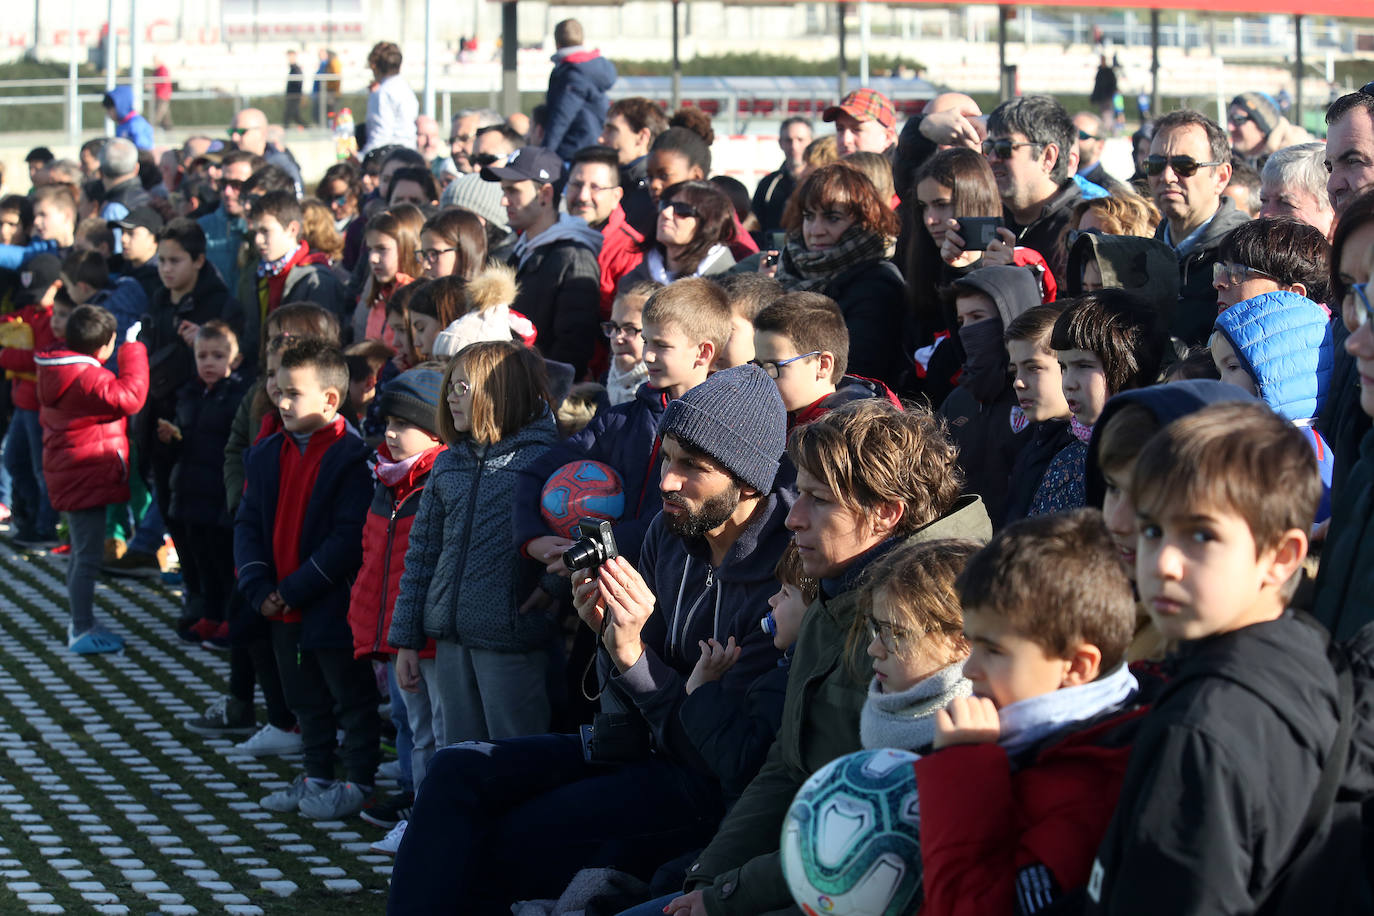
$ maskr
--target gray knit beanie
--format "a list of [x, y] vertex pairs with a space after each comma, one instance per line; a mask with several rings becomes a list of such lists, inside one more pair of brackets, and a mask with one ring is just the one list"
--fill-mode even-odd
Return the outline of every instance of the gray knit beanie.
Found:
[[383, 417], [394, 416], [437, 436], [438, 432], [438, 413], [443, 380], [443, 372], [427, 365], [408, 370], [397, 376], [384, 386], [379, 396], [379, 411]]
[[445, 189], [441, 197], [441, 207], [456, 207], [468, 210], [486, 221], [503, 229], [508, 229], [508, 217], [505, 207], [501, 205], [502, 193], [500, 184], [483, 180], [478, 173], [456, 177]]
[[705, 381], [669, 403], [659, 425], [659, 436], [671, 434], [680, 442], [700, 450], [721, 464], [734, 476], [762, 494], [770, 493], [786, 446], [786, 410], [775, 383], [760, 367], [746, 364], [716, 372]]

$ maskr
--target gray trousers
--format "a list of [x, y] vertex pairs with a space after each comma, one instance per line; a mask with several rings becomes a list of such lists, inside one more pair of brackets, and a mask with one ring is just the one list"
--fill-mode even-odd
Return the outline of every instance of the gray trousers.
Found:
[[93, 596], [95, 584], [103, 558], [106, 507], [98, 506], [67, 513], [71, 549], [66, 574], [66, 581], [73, 633], [80, 634], [94, 626]]
[[433, 757], [437, 750], [445, 745], [443, 734], [442, 699], [438, 692], [435, 673], [435, 661], [431, 659], [420, 659], [421, 680], [420, 691], [416, 693], [400, 690], [412, 736], [411, 772], [414, 788], [418, 791]]
[[442, 711], [444, 744], [546, 733], [550, 727], [551, 713], [547, 685], [547, 652], [543, 650], [515, 653], [469, 648], [455, 642], [441, 640], [436, 642], [435, 679]]

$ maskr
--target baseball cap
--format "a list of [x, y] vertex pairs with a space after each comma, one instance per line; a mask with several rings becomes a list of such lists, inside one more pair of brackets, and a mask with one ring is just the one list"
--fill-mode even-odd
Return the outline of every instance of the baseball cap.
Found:
[[142, 206], [135, 208], [120, 219], [114, 222], [113, 225], [123, 230], [129, 230], [140, 227], [146, 229], [155, 234], [161, 230], [165, 224], [163, 219], [157, 211], [150, 207]]
[[487, 181], [515, 181], [530, 180], [543, 184], [552, 184], [562, 177], [562, 161], [558, 155], [552, 151], [541, 147], [526, 146], [515, 150], [508, 157], [503, 166], [486, 166], [481, 169], [481, 177]]
[[61, 260], [52, 254], [40, 254], [29, 259], [23, 266], [19, 273], [21, 284], [14, 297], [15, 303], [20, 306], [33, 304], [41, 300], [46, 291], [61, 277]]
[[892, 102], [883, 94], [873, 89], [863, 88], [851, 92], [837, 105], [828, 107], [823, 113], [822, 117], [825, 122], [833, 122], [842, 111], [861, 122], [875, 120], [884, 127], [891, 128], [895, 126], [895, 110]]

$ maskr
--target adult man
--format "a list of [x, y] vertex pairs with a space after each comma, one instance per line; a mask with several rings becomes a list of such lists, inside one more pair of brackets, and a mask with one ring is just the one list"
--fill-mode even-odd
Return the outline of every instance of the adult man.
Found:
[[[104, 191], [104, 198], [98, 215], [113, 226], [134, 208], [147, 203], [149, 196], [143, 188], [139, 178], [138, 152], [133, 143], [128, 140], [117, 137], [110, 140], [103, 148], [100, 155], [100, 173]], [[120, 233], [116, 228], [114, 251], [118, 254], [122, 249]]]
[[141, 286], [148, 303], [152, 302], [156, 293], [163, 285], [158, 272], [157, 248], [158, 244], [157, 234], [162, 230], [164, 223], [162, 216], [150, 206], [138, 206], [111, 226], [122, 231], [122, 257], [116, 258], [117, 273], [134, 280]]
[[1216, 294], [1211, 282], [1217, 249], [1224, 234], [1249, 219], [1222, 194], [1232, 175], [1229, 138], [1219, 125], [1197, 112], [1187, 109], [1168, 113], [1157, 122], [1146, 166], [1148, 185], [1163, 217], [1154, 237], [1171, 246], [1178, 257], [1180, 273], [1179, 301], [1168, 323], [1168, 332], [1191, 346], [1204, 346], [1216, 319]]
[[631, 97], [617, 100], [609, 107], [598, 143], [616, 150], [619, 163], [621, 184], [626, 193], [621, 205], [630, 224], [639, 232], [646, 235], [654, 231], [656, 219], [656, 208], [646, 185], [648, 151], [654, 140], [668, 128], [667, 119], [662, 110], [655, 102], [643, 97]]
[[232, 140], [236, 147], [264, 159], [267, 163], [278, 166], [289, 174], [298, 189], [302, 186], [299, 168], [293, 156], [283, 148], [275, 149], [269, 146], [268, 123], [266, 116], [261, 110], [249, 108], [238, 111], [231, 123], [229, 131]]
[[525, 145], [514, 128], [503, 123], [479, 129], [472, 144], [471, 163], [478, 168], [503, 162], [515, 149]]
[[1265, 93], [1245, 92], [1232, 99], [1228, 107], [1227, 125], [1234, 154], [1258, 170], [1263, 167], [1268, 157], [1281, 148], [1311, 141], [1312, 137], [1306, 130], [1289, 122], [1282, 114], [1276, 101]]
[[51, 163], [56, 158], [53, 152], [47, 147], [37, 147], [30, 150], [25, 157], [30, 182], [32, 186], [37, 186], [39, 173]]
[[[774, 484], [785, 440], [786, 413], [775, 386], [760, 368], [745, 365], [723, 370], [668, 405], [659, 427], [662, 457], [660, 482], [665, 508], [650, 524], [637, 569], [618, 557], [599, 572], [577, 574], [582, 618], [601, 634], [598, 673], [604, 710], [618, 714], [630, 739], [626, 756], [588, 763], [577, 736], [542, 736], [458, 744], [437, 753], [396, 860], [389, 913], [431, 913], [461, 899], [465, 913], [506, 912], [512, 899], [558, 896], [578, 867], [594, 864], [643, 874], [710, 836], [721, 809], [719, 786], [688, 736], [679, 714], [699, 641], [737, 642], [740, 657], [721, 679], [725, 696], [738, 696], [779, 657], [758, 625], [761, 603], [776, 586], [771, 573], [789, 538], [783, 523], [792, 498]], [[598, 734], [611, 741], [604, 716], [598, 718]], [[627, 601], [601, 597], [624, 588]]]
[[597, 136], [608, 111], [609, 103], [605, 92], [614, 84], [617, 74], [614, 65], [597, 50], [584, 47], [583, 27], [576, 19], [566, 19], [556, 25], [554, 31], [556, 52], [553, 56], [554, 67], [550, 74], [546, 99], [549, 117], [542, 143], [544, 147], [553, 151], [564, 161], [569, 160], [576, 151], [592, 143]]
[[235, 291], [238, 287], [238, 253], [246, 235], [245, 203], [242, 197], [242, 187], [255, 171], [267, 163], [261, 157], [243, 149], [229, 151], [224, 157], [221, 165], [220, 202], [216, 210], [198, 219], [198, 223], [206, 237], [206, 258], [215, 269], [227, 287]]
[[1130, 189], [1106, 171], [1101, 159], [1105, 141], [1101, 119], [1096, 115], [1089, 112], [1078, 112], [1072, 119], [1077, 132], [1078, 169], [1076, 174], [1112, 193], [1125, 193]]
[[1326, 145], [1319, 141], [1284, 148], [1271, 155], [1261, 173], [1260, 200], [1260, 217], [1289, 217], [1316, 227], [1329, 239], [1334, 228], [1335, 214], [1326, 190], [1326, 175], [1324, 164]]
[[1326, 115], [1327, 132], [1325, 165], [1328, 173], [1327, 191], [1338, 220], [1347, 204], [1361, 193], [1374, 187], [1374, 82], [1369, 82], [1357, 91], [1340, 97], [1328, 109]]
[[1236, 209], [1253, 219], [1259, 215], [1260, 206], [1261, 178], [1259, 172], [1244, 159], [1233, 154], [1231, 161], [1232, 175], [1222, 194], [1232, 201]]
[[601, 235], [578, 216], [560, 215], [554, 186], [562, 176], [562, 163], [554, 152], [542, 148], [526, 146], [512, 152], [505, 165], [484, 167], [480, 173], [483, 180], [500, 182], [510, 228], [521, 235], [508, 262], [516, 267], [519, 290], [512, 307], [529, 318], [538, 331], [537, 346], [546, 358], [571, 364], [580, 379], [593, 354], [599, 322], [599, 267], [596, 260], [602, 243]]
[[850, 92], [838, 105], [827, 107], [822, 116], [824, 122], [835, 122], [838, 151], [842, 157], [861, 151], [885, 154], [896, 145], [895, 110], [891, 101], [883, 94], [867, 87]]
[[1059, 285], [1065, 284], [1067, 257], [1063, 236], [1074, 206], [1083, 197], [1069, 173], [1070, 155], [1078, 132], [1067, 112], [1057, 100], [1045, 95], [1030, 95], [1012, 99], [997, 106], [988, 117], [987, 138], [982, 145], [1002, 198], [1005, 219], [1018, 244], [1041, 253]]
[[471, 161], [474, 142], [479, 130], [504, 123], [500, 113], [490, 109], [465, 109], [453, 116], [449, 141], [452, 160], [458, 171], [462, 173], [471, 173], [479, 170]]
[[810, 121], [802, 117], [792, 117], [783, 121], [780, 127], [778, 142], [784, 156], [784, 161], [781, 167], [761, 179], [754, 192], [751, 208], [759, 222], [761, 232], [772, 232], [780, 229], [783, 211], [788, 200], [797, 186], [799, 176], [804, 166], [803, 154], [812, 141], [813, 133]]
[[414, 92], [400, 76], [403, 59], [400, 48], [393, 42], [382, 41], [375, 44], [369, 53], [367, 61], [377, 85], [367, 98], [366, 143], [360, 154], [365, 155], [374, 149], [387, 145], [398, 144], [412, 149], [416, 147], [416, 119], [419, 113], [419, 104]]
[[302, 115], [301, 104], [303, 93], [304, 75], [295, 50], [288, 50], [287, 54], [288, 70], [288, 78], [286, 83], [284, 103], [284, 112], [282, 121], [283, 127], [288, 128], [294, 123], [303, 129], [308, 126]]
[[598, 258], [600, 273], [600, 316], [603, 321], [609, 317], [618, 282], [639, 264], [644, 256], [639, 247], [643, 242], [643, 236], [628, 224], [620, 204], [625, 192], [620, 185], [616, 152], [608, 147], [590, 146], [574, 154], [565, 193], [566, 210], [569, 215], [581, 218], [602, 234], [602, 243]]
[[416, 134], [416, 149], [424, 158], [428, 166], [432, 166], [436, 159], [440, 158], [443, 150], [439, 126], [437, 120], [431, 116], [422, 114], [417, 117], [415, 122]]
[[155, 120], [158, 127], [164, 130], [174, 129], [171, 114], [171, 103], [173, 88], [169, 69], [164, 59], [160, 57], [155, 57], [153, 78], [155, 102]]

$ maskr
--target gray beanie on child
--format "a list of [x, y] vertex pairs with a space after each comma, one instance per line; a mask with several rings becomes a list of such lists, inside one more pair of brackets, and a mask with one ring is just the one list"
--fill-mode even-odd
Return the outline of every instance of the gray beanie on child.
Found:
[[676, 439], [709, 455], [738, 479], [762, 494], [770, 493], [786, 443], [786, 410], [775, 383], [760, 367], [746, 364], [715, 372], [706, 381], [669, 403], [659, 425], [659, 436], [672, 435]]

